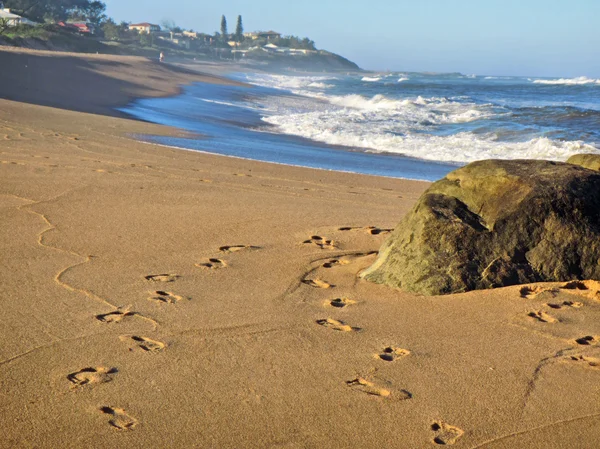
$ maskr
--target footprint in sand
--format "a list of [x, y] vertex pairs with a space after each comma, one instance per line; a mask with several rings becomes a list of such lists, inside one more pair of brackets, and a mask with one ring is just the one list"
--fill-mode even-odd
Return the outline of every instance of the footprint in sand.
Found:
[[205, 269], [219, 269], [227, 267], [227, 263], [224, 261], [220, 259], [214, 258], [210, 258], [207, 262], [195, 264], [197, 267]]
[[547, 293], [555, 297], [560, 291], [556, 288], [549, 288], [538, 286], [525, 286], [520, 289], [520, 294], [522, 298], [532, 299], [543, 293]]
[[376, 227], [371, 226], [366, 228], [367, 233], [374, 235], [387, 234], [392, 232], [394, 230], [392, 229], [384, 229]]
[[249, 250], [256, 250], [262, 248], [258, 246], [248, 245], [232, 245], [230, 246], [220, 246], [219, 251], [227, 253], [240, 252], [238, 251]]
[[341, 298], [336, 298], [325, 302], [325, 305], [337, 308], [344, 308], [351, 305], [356, 304], [356, 301], [352, 300], [348, 298], [343, 297]]
[[573, 356], [569, 356], [565, 359], [571, 362], [576, 362], [579, 364], [586, 365], [593, 368], [600, 368], [600, 359], [595, 357], [591, 357], [580, 355], [571, 355]]
[[393, 391], [387, 388], [382, 387], [371, 381], [363, 377], [358, 377], [350, 381], [346, 381], [346, 385], [355, 390], [369, 395], [400, 400], [407, 400], [412, 398], [412, 394], [406, 390], [401, 390]]
[[[130, 336], [124, 335], [119, 337], [121, 341], [125, 341], [142, 350], [148, 352], [155, 352], [162, 351], [166, 346], [165, 344], [159, 341], [153, 340], [149, 338], [140, 336]], [[131, 347], [130, 351], [134, 349]]]
[[593, 280], [585, 280], [583, 281], [573, 281], [569, 282], [560, 288], [564, 290], [570, 290], [569, 294], [570, 293], [576, 294], [582, 296], [593, 299], [600, 300], [600, 282]]
[[112, 375], [118, 372], [117, 368], [95, 367], [88, 367], [67, 375], [67, 379], [74, 384], [74, 388], [81, 387], [87, 385], [99, 384], [112, 381]]
[[376, 226], [369, 226], [365, 227], [342, 227], [337, 230], [342, 231], [348, 231], [363, 230], [372, 235], [377, 235], [390, 233], [394, 230], [393, 229], [374, 227]]
[[102, 322], [107, 323], [119, 323], [126, 318], [131, 317], [138, 315], [136, 312], [124, 311], [119, 310], [105, 314], [96, 315], [96, 319]]
[[179, 275], [171, 274], [158, 274], [154, 275], [149, 275], [145, 276], [145, 279], [149, 281], [158, 282], [173, 282], [177, 280], [177, 279], [181, 277]]
[[598, 338], [593, 336], [585, 336], [574, 340], [577, 344], [586, 346], [593, 345], [598, 343]]
[[558, 320], [550, 315], [543, 311], [533, 311], [528, 314], [528, 316], [537, 320], [538, 321], [545, 323], [554, 323], [558, 321]]
[[344, 323], [343, 321], [339, 321], [331, 318], [327, 318], [325, 319], [321, 319], [316, 321], [316, 323], [327, 328], [337, 331], [346, 332], [355, 332], [361, 329], [357, 327], [353, 327], [349, 325]]
[[346, 382], [348, 386], [358, 391], [371, 395], [383, 397], [388, 397], [391, 395], [391, 391], [385, 388], [380, 387], [376, 385], [372, 382], [362, 377], [358, 377], [354, 379]]
[[389, 346], [389, 347], [384, 348], [382, 352], [375, 357], [388, 362], [392, 362], [399, 358], [405, 357], [411, 354], [409, 350], [398, 347]]
[[312, 287], [317, 288], [324, 289], [328, 289], [336, 286], [320, 279], [306, 279], [301, 282]]
[[128, 415], [124, 410], [120, 408], [114, 407], [105, 406], [100, 408], [101, 412], [110, 416], [109, 424], [119, 430], [132, 430], [137, 424], [137, 420]]
[[302, 242], [304, 244], [309, 244], [317, 246], [322, 249], [327, 249], [332, 250], [337, 248], [334, 241], [333, 240], [329, 240], [321, 236], [316, 235], [312, 235], [311, 238]]
[[336, 259], [331, 259], [321, 265], [324, 268], [330, 269], [335, 267], [347, 265], [352, 263], [361, 258], [370, 256], [379, 253], [376, 251], [371, 251], [367, 252], [363, 252], [352, 254], [347, 255]]
[[435, 432], [435, 435], [433, 439], [433, 443], [440, 445], [450, 445], [455, 444], [458, 439], [464, 434], [464, 431], [458, 427], [452, 426], [441, 421], [435, 421], [431, 426], [431, 430]]
[[562, 303], [550, 303], [544, 304], [547, 306], [553, 309], [561, 309], [564, 307], [576, 308], [580, 308], [584, 306], [584, 304], [580, 302], [572, 301], [565, 301]]
[[340, 266], [349, 264], [350, 262], [349, 260], [345, 259], [332, 259], [322, 264], [323, 269], [324, 268], [332, 268], [336, 266]]
[[156, 291], [151, 293], [155, 296], [148, 297], [149, 300], [167, 304], [174, 304], [184, 299], [184, 297], [175, 294], [170, 292], [164, 291]]

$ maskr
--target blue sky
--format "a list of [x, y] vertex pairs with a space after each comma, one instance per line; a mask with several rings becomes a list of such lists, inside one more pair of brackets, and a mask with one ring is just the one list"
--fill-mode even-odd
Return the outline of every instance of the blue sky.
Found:
[[211, 33], [219, 29], [221, 15], [226, 14], [230, 30], [234, 29], [237, 15], [242, 14], [245, 31], [273, 29], [284, 34], [307, 36], [314, 40], [318, 47], [338, 53], [352, 60], [365, 69], [378, 70], [459, 72], [486, 75], [577, 76], [600, 77], [600, 0], [325, 0], [280, 1], [254, 0], [207, 1], [189, 0], [105, 0], [108, 14], [117, 20], [160, 23], [163, 19], [170, 19], [183, 28]]

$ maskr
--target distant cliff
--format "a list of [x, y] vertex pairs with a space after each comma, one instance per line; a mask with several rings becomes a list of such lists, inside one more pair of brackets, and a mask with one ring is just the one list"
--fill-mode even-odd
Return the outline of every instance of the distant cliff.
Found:
[[323, 50], [314, 51], [304, 54], [296, 54], [267, 52], [261, 49], [254, 51], [250, 51], [239, 57], [240, 61], [254, 62], [265, 65], [271, 68], [289, 68], [303, 70], [319, 71], [324, 70], [360, 70], [359, 66], [355, 63], [337, 54]]

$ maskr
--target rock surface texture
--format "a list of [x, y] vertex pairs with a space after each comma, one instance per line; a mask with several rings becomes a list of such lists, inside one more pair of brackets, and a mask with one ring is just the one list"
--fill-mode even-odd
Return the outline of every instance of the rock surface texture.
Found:
[[487, 160], [473, 163], [454, 171], [435, 183], [424, 193], [415, 206], [402, 220], [384, 244], [375, 263], [360, 274], [367, 280], [421, 294], [435, 295], [498, 287], [531, 282], [585, 279], [600, 279], [600, 173], [575, 165], [548, 161], [518, 160], [513, 161]]
[[567, 161], [567, 163], [577, 165], [593, 170], [600, 171], [600, 154], [578, 154], [570, 157]]

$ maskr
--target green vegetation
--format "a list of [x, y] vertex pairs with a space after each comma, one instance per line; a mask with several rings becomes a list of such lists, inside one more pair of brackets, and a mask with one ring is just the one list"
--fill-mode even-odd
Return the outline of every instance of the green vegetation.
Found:
[[226, 42], [228, 38], [227, 23], [227, 21], [225, 15], [223, 15], [221, 19], [221, 27], [220, 25], [221, 32], [221, 36], [223, 41]]
[[182, 28], [176, 25], [174, 21], [170, 19], [165, 19], [161, 21], [161, 25], [163, 29], [171, 31], [175, 33], [179, 33], [184, 32]]
[[110, 17], [102, 26], [102, 31], [106, 40], [113, 41], [117, 41], [125, 35], [125, 30], [120, 26]]
[[241, 43], [244, 39], [243, 32], [242, 15], [238, 15], [237, 21], [235, 34], [234, 36], [235, 40], [237, 43]]
[[91, 23], [95, 25], [100, 25], [106, 21], [107, 17], [105, 13], [106, 6], [103, 2], [99, 1], [92, 1], [83, 6], [78, 7], [71, 11], [69, 15], [69, 19]]
[[99, 25], [106, 17], [104, 13], [106, 6], [102, 1], [78, 0], [4, 0], [4, 6], [13, 12], [37, 22], [45, 22], [50, 23], [68, 19], [88, 21]]

